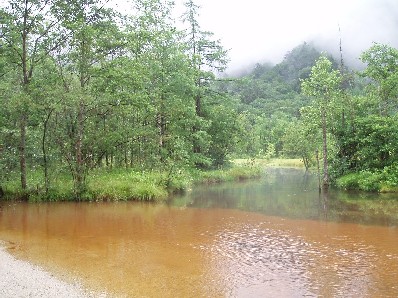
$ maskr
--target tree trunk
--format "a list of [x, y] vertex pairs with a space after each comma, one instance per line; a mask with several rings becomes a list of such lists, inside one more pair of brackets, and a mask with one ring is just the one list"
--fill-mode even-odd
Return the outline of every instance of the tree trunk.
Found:
[[326, 117], [326, 112], [323, 108], [322, 113], [322, 127], [323, 147], [323, 167], [324, 165], [323, 174], [323, 179], [322, 188], [323, 190], [327, 190], [329, 186], [329, 182], [328, 165], [328, 161], [327, 142], [327, 136]]
[[303, 161], [306, 171], [307, 173], [309, 169], [309, 160], [306, 156], [302, 156]]
[[159, 135], [159, 151], [160, 161], [163, 162], [164, 158], [163, 153], [163, 149], [165, 146], [166, 123], [165, 115], [163, 111], [164, 111], [165, 107], [164, 106], [164, 100], [165, 102], [164, 94], [162, 94], [160, 100], [161, 100], [160, 104], [159, 111], [156, 117], [157, 127]]
[[26, 190], [27, 188], [26, 167], [26, 127], [27, 117], [25, 112], [22, 112], [21, 118], [20, 121], [20, 144], [19, 148], [20, 154], [20, 164], [21, 184], [22, 190]]
[[44, 169], [45, 187], [45, 192], [47, 195], [49, 188], [49, 184], [48, 165], [48, 160], [46, 144], [46, 140], [48, 124], [50, 118], [53, 111], [52, 109], [47, 115], [47, 116], [44, 122], [42, 141], [43, 164]]
[[202, 110], [201, 95], [199, 94], [197, 95], [196, 95], [195, 99], [195, 103], [196, 115], [200, 117], [202, 117]]
[[[23, 191], [27, 190], [26, 167], [26, 134], [27, 114], [25, 104], [24, 102], [20, 118], [20, 145], [19, 149], [20, 157], [20, 163], [21, 185]], [[25, 4], [23, 20], [22, 43], [22, 57], [21, 61], [23, 82], [23, 88], [24, 92], [28, 93], [29, 78], [27, 50], [28, 34], [28, 27], [27, 20], [29, 12], [28, 11], [28, 3], [26, 0]]]
[[316, 154], [317, 168], [318, 184], [318, 188], [320, 194], [321, 192], [321, 184], [320, 169], [319, 157], [319, 153], [317, 149], [315, 153]]
[[164, 116], [161, 111], [157, 116], [157, 125], [159, 136], [159, 152], [160, 160], [163, 161], [163, 151], [162, 153], [165, 143], [165, 139], [164, 141], [165, 135], [165, 123]]
[[[201, 98], [200, 94], [197, 94], [195, 98], [195, 108], [196, 114], [198, 117], [202, 117], [202, 107]], [[201, 153], [201, 151], [202, 151], [199, 143], [197, 142], [199, 141], [194, 141], [193, 146], [193, 152], [196, 153]], [[198, 132], [200, 129], [195, 125], [193, 128], [193, 130], [194, 134]]]
[[75, 145], [76, 161], [76, 173], [75, 190], [77, 195], [80, 196], [84, 191], [84, 171], [82, 147], [83, 131], [83, 123], [84, 105], [82, 101], [80, 101], [78, 109], [77, 128], [77, 136]]

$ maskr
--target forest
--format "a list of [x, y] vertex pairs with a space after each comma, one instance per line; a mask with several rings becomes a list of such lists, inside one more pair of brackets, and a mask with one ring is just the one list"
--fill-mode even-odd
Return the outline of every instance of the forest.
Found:
[[[398, 183], [398, 158], [396, 152], [398, 137], [396, 110], [398, 91], [398, 50], [387, 45], [375, 43], [359, 57], [364, 64], [362, 71], [353, 71], [346, 66], [343, 53], [336, 59], [309, 43], [304, 43], [291, 50], [278, 65], [258, 63], [249, 74], [232, 78], [222, 75], [228, 64], [228, 52], [211, 32], [203, 30], [198, 22], [199, 8], [192, 0], [185, 2], [185, 13], [177, 20], [173, 19], [173, 2], [164, 0], [133, 0], [133, 14], [122, 14], [103, 1], [85, 0], [10, 0], [0, 6], [0, 196], [22, 197], [37, 200], [57, 200], [61, 199], [86, 200], [110, 198], [121, 199], [131, 198], [146, 199], [165, 197], [170, 189], [184, 189], [199, 175], [207, 170], [228, 169], [232, 159], [300, 158], [307, 169], [320, 167], [324, 188], [332, 184], [342, 188], [372, 191], [396, 191]], [[230, 169], [235, 177], [257, 175], [254, 169]], [[184, 28], [177, 27], [177, 21], [183, 24]]]

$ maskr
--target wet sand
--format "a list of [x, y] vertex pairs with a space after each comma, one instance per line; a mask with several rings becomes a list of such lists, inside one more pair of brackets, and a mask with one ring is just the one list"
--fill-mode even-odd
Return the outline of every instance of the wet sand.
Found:
[[68, 283], [47, 272], [38, 266], [33, 265], [28, 262], [22, 261], [17, 259], [7, 252], [4, 243], [0, 243], [0, 297], [6, 298], [25, 297], [63, 297], [67, 298], [72, 297], [80, 298], [95, 297], [107, 297], [106, 293], [96, 293], [88, 291], [82, 288], [80, 284], [76, 281], [73, 283]]

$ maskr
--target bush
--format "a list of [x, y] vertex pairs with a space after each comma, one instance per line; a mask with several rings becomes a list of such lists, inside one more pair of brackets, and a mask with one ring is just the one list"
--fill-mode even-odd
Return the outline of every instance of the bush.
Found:
[[368, 171], [362, 171], [358, 173], [352, 173], [345, 175], [341, 177], [336, 180], [336, 184], [339, 188], [343, 188], [349, 190], [377, 191], [380, 191], [382, 182], [382, 175], [379, 173], [375, 173]]
[[348, 190], [352, 190], [359, 189], [358, 177], [358, 173], [352, 173], [348, 174], [338, 178], [336, 181], [336, 183], [337, 187], [342, 188]]

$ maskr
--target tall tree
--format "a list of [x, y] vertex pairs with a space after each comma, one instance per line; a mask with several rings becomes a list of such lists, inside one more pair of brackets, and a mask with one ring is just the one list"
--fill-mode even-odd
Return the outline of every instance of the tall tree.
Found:
[[338, 70], [333, 70], [331, 61], [323, 55], [317, 61], [311, 72], [310, 77], [302, 82], [302, 92], [306, 95], [314, 97], [315, 99], [313, 106], [318, 112], [318, 114], [322, 131], [323, 155], [323, 189], [327, 189], [329, 184], [328, 149], [328, 117], [330, 117], [333, 102], [336, 100], [340, 93], [341, 75]]
[[91, 85], [96, 69], [101, 68], [101, 63], [115, 54], [119, 44], [116, 40], [119, 31], [116, 21], [112, 19], [114, 15], [113, 10], [104, 8], [106, 1], [82, 0], [71, 1], [61, 0], [57, 2], [57, 16], [61, 21], [69, 36], [67, 48], [59, 52], [56, 59], [63, 77], [65, 90], [69, 97], [69, 105], [65, 106], [63, 122], [69, 146], [65, 148], [63, 137], [59, 137], [59, 144], [69, 165], [73, 177], [75, 193], [79, 199], [86, 191], [86, 175], [91, 154], [89, 149], [89, 145], [85, 140], [87, 136], [87, 128], [90, 123], [89, 118], [94, 115], [98, 105], [98, 99], [92, 94]]
[[206, 117], [203, 105], [205, 97], [208, 96], [210, 83], [214, 80], [214, 72], [221, 72], [225, 70], [228, 61], [227, 56], [227, 51], [223, 49], [220, 40], [215, 40], [212, 32], [202, 30], [199, 21], [199, 6], [192, 0], [185, 2], [186, 10], [182, 17], [183, 21], [188, 26], [185, 32], [187, 47], [187, 52], [191, 60], [192, 66], [196, 73], [195, 80], [196, 90], [194, 94], [194, 98], [196, 115], [202, 119], [193, 127], [194, 143], [194, 150], [198, 157], [202, 162], [198, 162], [199, 166], [205, 160], [203, 154], [206, 153], [206, 143], [209, 143], [207, 128], [210, 124], [206, 122]]
[[189, 141], [191, 137], [189, 126], [193, 126], [197, 117], [194, 112], [194, 103], [188, 100], [192, 96], [194, 87], [194, 72], [184, 51], [184, 46], [181, 33], [174, 28], [174, 22], [170, 17], [173, 6], [169, 1], [156, 0], [152, 1], [139, 1], [140, 7], [139, 23], [137, 27], [141, 36], [146, 36], [146, 42], [150, 45], [142, 48], [138, 57], [139, 63], [143, 63], [147, 69], [144, 73], [147, 81], [144, 85], [147, 95], [147, 99], [155, 113], [155, 122], [158, 139], [158, 151], [159, 161], [165, 165], [177, 163], [176, 157], [181, 162], [191, 160], [186, 157], [192, 155], [192, 150]]
[[59, 47], [63, 41], [58, 34], [60, 30], [59, 21], [52, 15], [51, 8], [55, 1], [49, 0], [45, 1], [35, 0], [16, 0], [8, 2], [5, 6], [0, 8], [0, 13], [1, 43], [5, 46], [4, 53], [9, 63], [13, 65], [18, 72], [18, 76], [20, 89], [20, 95], [17, 108], [19, 127], [19, 156], [21, 183], [22, 190], [26, 190], [27, 186], [26, 146], [27, 138], [27, 128], [31, 103], [30, 85], [34, 76], [34, 72], [36, 68], [47, 56], [52, 51]]

